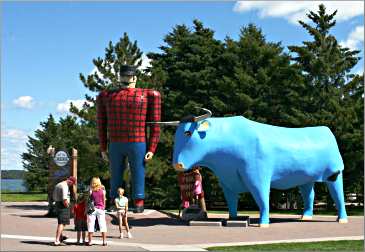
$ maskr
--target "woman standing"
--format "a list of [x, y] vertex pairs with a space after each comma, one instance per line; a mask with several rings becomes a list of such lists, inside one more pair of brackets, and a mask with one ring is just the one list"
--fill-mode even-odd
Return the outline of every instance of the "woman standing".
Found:
[[132, 238], [132, 236], [130, 232], [127, 218], [128, 206], [128, 198], [124, 196], [124, 189], [122, 188], [118, 188], [118, 196], [119, 197], [115, 198], [115, 205], [117, 209], [117, 212], [119, 223], [120, 238], [123, 238], [123, 234], [122, 230], [123, 224], [126, 228], [127, 233], [126, 237], [128, 238]]
[[89, 239], [87, 245], [90, 246], [92, 245], [92, 238], [96, 219], [98, 220], [100, 231], [102, 235], [103, 242], [103, 246], [107, 246], [106, 240], [106, 236], [107, 228], [105, 216], [105, 210], [106, 194], [104, 186], [101, 183], [100, 179], [97, 177], [93, 177], [90, 184], [90, 198], [94, 205], [95, 209], [95, 211], [90, 214], [88, 214], [88, 237]]

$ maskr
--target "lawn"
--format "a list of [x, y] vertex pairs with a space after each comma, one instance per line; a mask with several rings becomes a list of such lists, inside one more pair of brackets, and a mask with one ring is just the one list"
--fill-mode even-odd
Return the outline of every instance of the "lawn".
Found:
[[326, 241], [320, 242], [298, 243], [285, 243], [269, 244], [255, 245], [237, 246], [215, 247], [206, 248], [210, 251], [364, 251], [364, 240], [345, 240], [343, 241]]
[[47, 193], [6, 193], [2, 192], [1, 195], [1, 201], [4, 202], [22, 202], [41, 201], [47, 201]]

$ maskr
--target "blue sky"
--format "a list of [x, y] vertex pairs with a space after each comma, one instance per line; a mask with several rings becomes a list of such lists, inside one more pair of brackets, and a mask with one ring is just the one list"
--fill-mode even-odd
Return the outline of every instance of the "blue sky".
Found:
[[[200, 19], [204, 25], [213, 29], [217, 39], [222, 39], [226, 36], [237, 38], [241, 27], [252, 22], [262, 29], [268, 41], [282, 42], [283, 46], [298, 44], [310, 38], [303, 28], [297, 24], [297, 19], [304, 19], [309, 9], [317, 9], [319, 2], [305, 2], [301, 1], [279, 2], [252, 1], [232, 2], [67, 2], [2, 2], [1, 85], [1, 169], [22, 169], [20, 154], [25, 151], [25, 145], [28, 135], [32, 136], [34, 131], [39, 125], [51, 113], [58, 118], [66, 115], [67, 105], [71, 100], [81, 104], [87, 91], [79, 80], [79, 73], [87, 74], [93, 71], [92, 59], [104, 55], [104, 49], [110, 40], [116, 42], [126, 31], [132, 40], [136, 40], [143, 52], [159, 52], [158, 47], [163, 45], [163, 38], [176, 24], [185, 24], [191, 27], [193, 19]], [[332, 32], [340, 42], [352, 48], [361, 49], [360, 57], [363, 57], [364, 17], [363, 2], [345, 2], [324, 2], [329, 10], [339, 9], [337, 16], [338, 22]], [[363, 72], [363, 60], [354, 68], [354, 72]]]

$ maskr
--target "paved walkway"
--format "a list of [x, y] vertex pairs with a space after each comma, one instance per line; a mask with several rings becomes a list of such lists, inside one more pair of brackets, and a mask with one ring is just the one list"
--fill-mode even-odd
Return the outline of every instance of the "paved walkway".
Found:
[[[92, 250], [119, 251], [160, 251], [164, 250], [175, 251], [203, 250], [207, 247], [213, 246], [258, 244], [280, 242], [301, 242], [327, 240], [364, 239], [364, 216], [350, 217], [348, 224], [338, 224], [335, 216], [315, 216], [313, 220], [304, 222], [298, 220], [299, 216], [291, 215], [280, 215], [274, 214], [270, 216], [270, 229], [258, 228], [258, 215], [251, 215], [251, 224], [248, 228], [230, 227], [192, 227], [163, 213], [152, 210], [147, 210], [142, 214], [130, 214], [129, 221], [134, 239], [118, 239], [119, 233], [115, 218], [107, 216], [108, 228], [108, 247], [101, 246], [101, 238], [98, 232], [93, 242], [98, 243], [92, 247], [74, 245], [76, 234], [73, 230], [73, 224], [66, 227], [65, 234], [69, 236], [67, 250], [73, 250], [88, 251]], [[1, 250], [31, 251], [60, 250], [65, 250], [65, 247], [51, 247], [50, 245], [54, 239], [57, 219], [44, 217], [47, 208], [46, 202], [17, 203], [13, 202], [1, 203]], [[227, 215], [208, 214], [212, 218], [226, 218]]]

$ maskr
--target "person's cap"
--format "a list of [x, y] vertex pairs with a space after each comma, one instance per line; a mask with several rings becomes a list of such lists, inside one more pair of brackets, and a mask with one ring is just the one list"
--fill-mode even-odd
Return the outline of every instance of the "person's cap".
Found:
[[137, 71], [137, 67], [133, 65], [122, 65], [120, 68], [120, 76], [135, 76]]
[[76, 179], [74, 176], [71, 176], [66, 179], [71, 182], [71, 183], [75, 185], [77, 180]]

